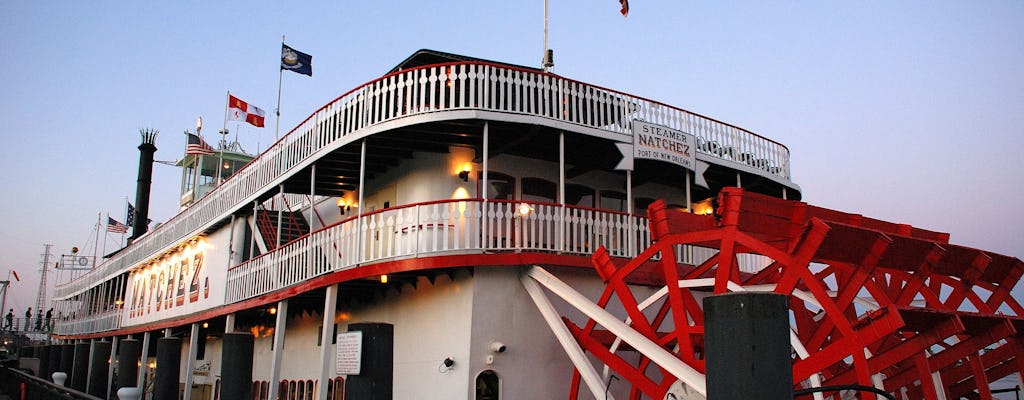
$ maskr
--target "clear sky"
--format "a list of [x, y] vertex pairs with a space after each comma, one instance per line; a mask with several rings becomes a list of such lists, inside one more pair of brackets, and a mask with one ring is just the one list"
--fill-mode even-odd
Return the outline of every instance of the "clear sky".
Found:
[[[950, 233], [954, 243], [1024, 257], [1024, 42], [1024, 1], [1004, 1], [709, 2], [633, 0], [629, 17], [621, 17], [617, 0], [550, 0], [550, 46], [555, 52], [554, 73], [663, 102], [749, 129], [789, 146], [794, 180], [813, 204]], [[182, 156], [186, 131], [202, 115], [206, 140], [214, 144], [223, 119], [227, 91], [268, 111], [267, 129], [229, 123], [248, 152], [273, 141], [281, 35], [290, 46], [313, 55], [313, 77], [287, 73], [283, 80], [281, 131], [286, 132], [316, 109], [354, 87], [381, 75], [417, 49], [426, 48], [539, 67], [543, 46], [543, 1], [452, 0], [440, 2], [407, 1], [247, 2], [2, 1], [0, 7], [0, 105], [0, 205], [0, 278], [13, 268], [21, 275], [7, 302], [19, 311], [35, 303], [43, 244], [53, 244], [57, 254], [88, 245], [99, 213], [124, 221], [126, 197], [134, 201], [140, 128], [159, 129], [157, 160], [174, 160]], [[152, 193], [151, 219], [160, 223], [175, 214], [181, 177], [178, 168], [157, 164]], [[119, 236], [109, 236], [106, 250], [113, 250]]]

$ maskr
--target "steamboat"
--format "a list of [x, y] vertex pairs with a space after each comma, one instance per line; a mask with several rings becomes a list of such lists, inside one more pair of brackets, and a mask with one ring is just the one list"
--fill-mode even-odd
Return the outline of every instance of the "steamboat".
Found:
[[[421, 49], [388, 72], [324, 105], [257, 156], [222, 145], [187, 152], [182, 161], [181, 212], [147, 232], [144, 202], [139, 201], [131, 243], [55, 291], [54, 343], [40, 349], [40, 376], [66, 372], [69, 386], [104, 398], [122, 387], [146, 387], [147, 396], [192, 399], [639, 399], [704, 398], [709, 391], [703, 298], [734, 292], [774, 293], [787, 298], [786, 364], [792, 390], [841, 385], [870, 386], [902, 399], [992, 398], [992, 382], [1021, 373], [1023, 309], [1011, 292], [1024, 271], [1020, 259], [950, 243], [948, 234], [806, 204], [792, 179], [789, 150], [782, 144], [742, 128], [660, 102], [528, 67]], [[143, 134], [140, 183], [156, 149]], [[850, 391], [814, 393], [817, 398], [850, 397]], [[197, 131], [192, 145], [206, 145]]]

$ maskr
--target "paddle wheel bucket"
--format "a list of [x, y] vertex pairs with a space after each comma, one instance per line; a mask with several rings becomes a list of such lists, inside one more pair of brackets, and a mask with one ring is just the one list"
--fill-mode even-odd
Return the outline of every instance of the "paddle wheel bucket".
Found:
[[[612, 373], [630, 385], [630, 399], [698, 398], [706, 396], [703, 297], [730, 292], [771, 292], [788, 296], [793, 390], [827, 386], [852, 385], [871, 386], [903, 399], [992, 398], [991, 382], [1024, 370], [1021, 334], [1024, 330], [1024, 310], [1010, 292], [1024, 273], [1024, 264], [1017, 258], [951, 244], [950, 235], [730, 188], [721, 191], [714, 215], [695, 215], [667, 209], [661, 200], [649, 206], [653, 244], [633, 259], [614, 259], [601, 248], [593, 254], [592, 263], [606, 286], [598, 299], [587, 304], [538, 266], [524, 274], [524, 286], [540, 284], [590, 318], [576, 323], [564, 315], [560, 320], [577, 349], [588, 357], [573, 358], [576, 369], [569, 399], [588, 389], [599, 399]], [[695, 248], [710, 254], [704, 261], [692, 264], [681, 263], [676, 254]], [[848, 398], [850, 393], [824, 391], [817, 398]], [[624, 310], [626, 315], [612, 322], [613, 310]]]

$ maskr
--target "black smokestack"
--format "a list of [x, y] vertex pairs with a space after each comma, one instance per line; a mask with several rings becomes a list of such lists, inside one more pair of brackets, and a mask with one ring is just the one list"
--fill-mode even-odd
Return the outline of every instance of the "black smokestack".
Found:
[[155, 140], [159, 131], [152, 129], [140, 129], [140, 133], [142, 142], [138, 147], [140, 153], [134, 221], [133, 226], [133, 233], [130, 239], [134, 239], [139, 237], [146, 233], [148, 228], [148, 215], [154, 155], [157, 150], [155, 144]]

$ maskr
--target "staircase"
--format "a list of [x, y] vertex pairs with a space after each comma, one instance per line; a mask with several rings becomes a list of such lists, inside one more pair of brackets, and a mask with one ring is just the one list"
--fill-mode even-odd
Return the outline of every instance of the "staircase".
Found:
[[279, 243], [277, 239], [278, 229], [278, 211], [270, 210], [258, 210], [256, 217], [257, 225], [261, 236], [269, 251], [275, 250], [279, 244], [284, 245], [309, 233], [310, 227], [308, 223], [300, 212], [294, 211], [281, 211], [281, 241]]

